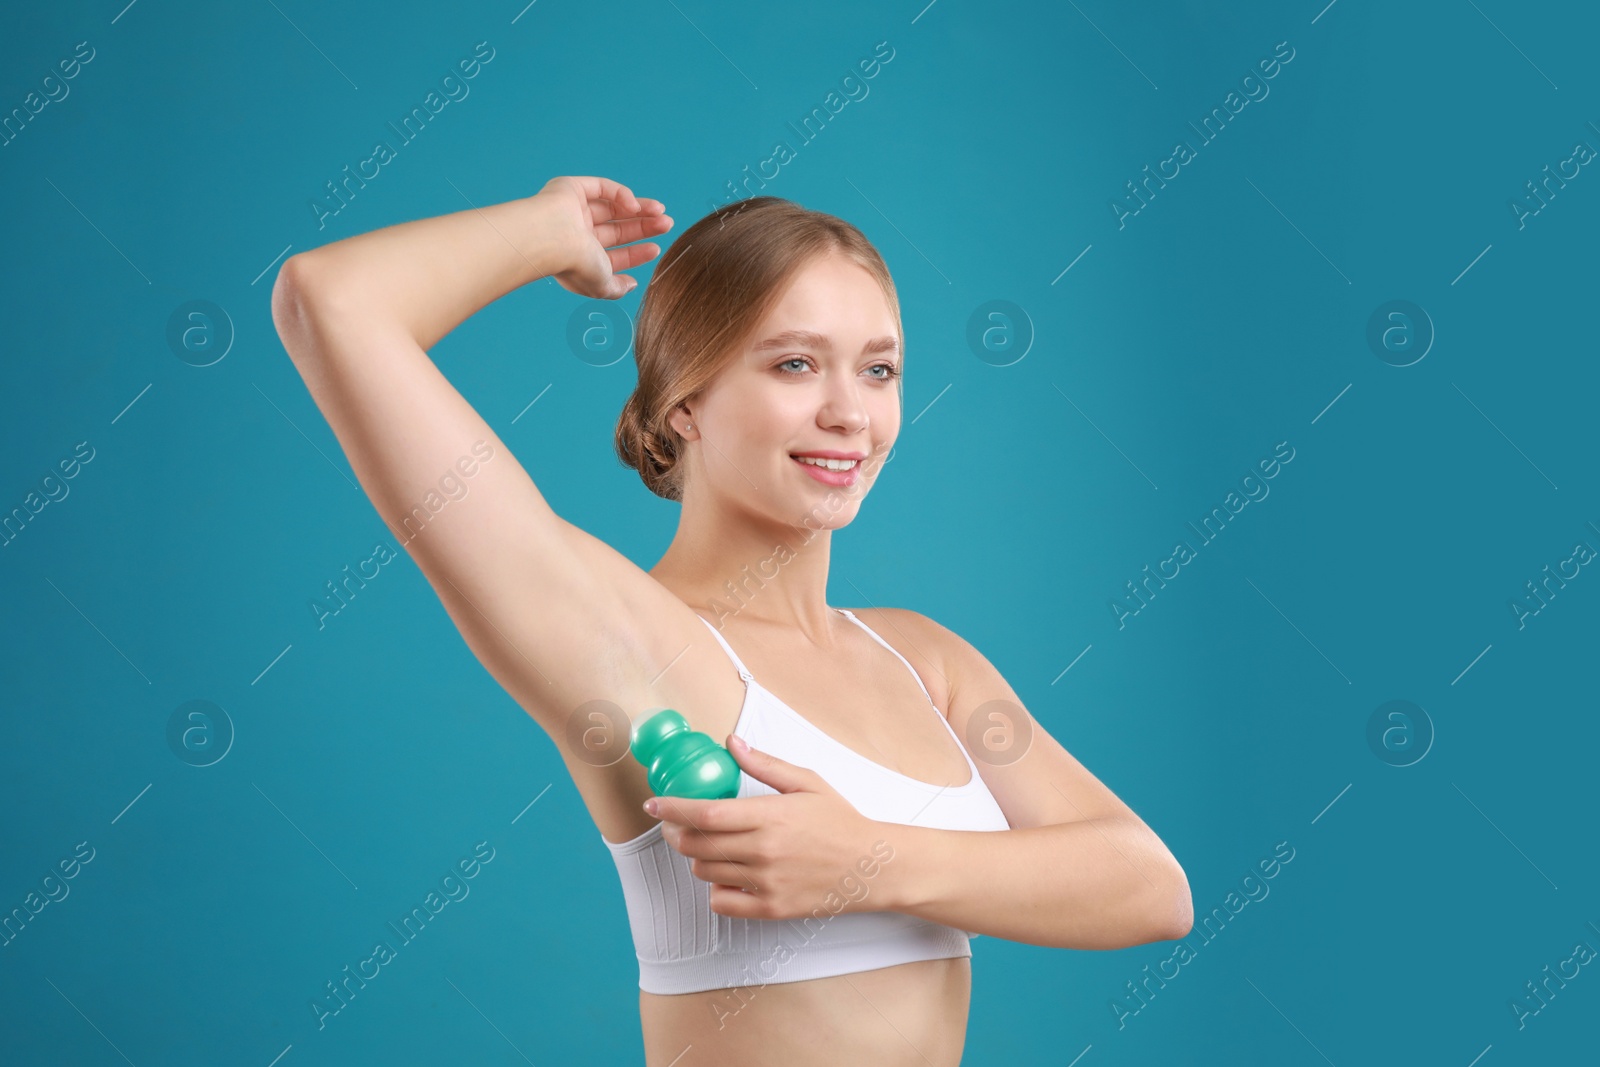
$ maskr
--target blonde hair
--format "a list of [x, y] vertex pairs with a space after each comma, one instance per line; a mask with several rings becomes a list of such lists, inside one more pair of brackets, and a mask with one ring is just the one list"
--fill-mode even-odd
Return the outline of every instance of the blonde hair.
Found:
[[897, 335], [904, 341], [896, 290], [885, 261], [868, 239], [851, 223], [778, 197], [758, 196], [719, 207], [690, 226], [662, 256], [647, 287], [637, 315], [634, 350], [639, 377], [619, 416], [614, 435], [614, 448], [623, 465], [636, 470], [653, 494], [681, 502], [683, 486], [682, 439], [667, 421], [672, 411], [710, 386], [782, 293], [793, 276], [815, 256], [838, 252], [861, 266], [877, 280], [893, 313]]

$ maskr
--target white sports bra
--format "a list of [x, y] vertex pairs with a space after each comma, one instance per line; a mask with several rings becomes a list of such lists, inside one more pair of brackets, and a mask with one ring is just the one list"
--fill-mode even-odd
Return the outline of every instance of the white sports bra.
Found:
[[[618, 869], [640, 970], [639, 988], [650, 993], [675, 994], [814, 979], [921, 960], [971, 956], [968, 932], [895, 911], [840, 911], [821, 907], [804, 919], [766, 920], [729, 917], [710, 911], [708, 884], [691, 874], [690, 861], [665, 842], [661, 822], [625, 843], [606, 842]], [[930, 708], [956, 741], [968, 764], [970, 779], [962, 785], [943, 786], [912, 779], [870, 759], [831, 737], [760, 686], [712, 623], [702, 619], [733, 662], [747, 690], [733, 733], [758, 749], [816, 771], [861, 813], [873, 820], [947, 829], [987, 831], [1011, 828], [959, 737], [929, 696]], [[858, 900], [863, 887], [870, 894], [869, 865], [841, 872], [840, 897]], [[742, 773], [737, 797], [777, 794], [775, 789]], [[851, 612], [837, 608], [901, 661], [928, 693], [909, 662]]]

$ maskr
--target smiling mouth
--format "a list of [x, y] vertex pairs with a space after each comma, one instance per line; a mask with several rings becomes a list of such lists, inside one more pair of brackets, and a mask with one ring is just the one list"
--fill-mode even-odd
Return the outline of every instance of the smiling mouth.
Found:
[[836, 460], [813, 457], [804, 457], [790, 454], [792, 461], [803, 468], [808, 477], [822, 484], [839, 488], [844, 488], [856, 485], [864, 478], [861, 460]]
[[803, 464], [817, 467], [824, 470], [839, 472], [846, 472], [856, 469], [860, 464], [860, 460], [838, 460], [813, 457], [795, 456], [790, 457]]

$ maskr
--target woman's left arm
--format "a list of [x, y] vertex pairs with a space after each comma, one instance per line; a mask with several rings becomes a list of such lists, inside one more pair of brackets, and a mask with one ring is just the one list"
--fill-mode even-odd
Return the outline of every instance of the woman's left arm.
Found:
[[947, 714], [1013, 829], [1002, 831], [960, 831], [881, 822], [873, 827], [894, 851], [872, 882], [876, 905], [980, 934], [1051, 947], [1110, 949], [1184, 937], [1193, 925], [1193, 907], [1186, 874], [1168, 849], [1147, 825], [1028, 714], [1014, 690], [980, 652], [957, 635], [916, 612], [881, 608], [876, 614], [920, 668], [946, 699]]
[[716, 914], [745, 918], [825, 921], [842, 911], [898, 911], [972, 932], [1051, 947], [1110, 949], [1184, 937], [1194, 922], [1189, 889], [1183, 869], [1148, 826], [1032, 719], [998, 671], [967, 642], [915, 612], [876, 608], [873, 620], [900, 638], [895, 642], [947, 711], [1012, 829], [995, 831], [957, 831], [868, 819], [815, 771], [741, 746], [733, 734], [727, 741], [742, 770], [780, 794], [727, 799], [651, 798], [644, 810], [663, 819], [667, 843], [691, 861], [691, 873], [710, 884], [710, 908]]
[[968, 931], [1036, 945], [1083, 949], [1113, 949], [1184, 937], [1192, 927], [1192, 904], [1185, 874], [1155, 834], [1137, 816], [1082, 819], [1056, 824], [999, 831], [960, 831], [879, 822], [879, 836], [893, 849], [892, 860], [881, 864], [872, 889], [876, 905]]

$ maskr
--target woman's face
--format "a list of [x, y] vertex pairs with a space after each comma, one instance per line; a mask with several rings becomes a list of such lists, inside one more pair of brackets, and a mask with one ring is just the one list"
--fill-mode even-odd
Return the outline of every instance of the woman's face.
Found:
[[[681, 433], [686, 423], [693, 423], [688, 492], [699, 495], [706, 489], [784, 523], [834, 530], [850, 522], [898, 436], [901, 414], [900, 382], [901, 355], [894, 315], [880, 286], [870, 273], [844, 256], [831, 254], [814, 258], [798, 272], [788, 288], [702, 397], [672, 419]], [[832, 471], [801, 463], [796, 453], [842, 453], [856, 460], [846, 471]]]

